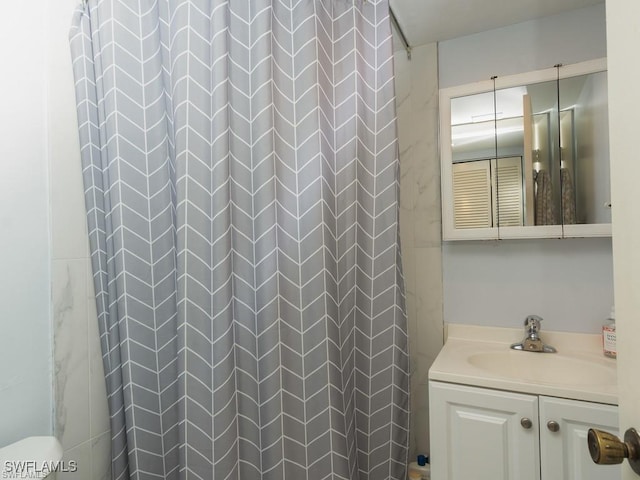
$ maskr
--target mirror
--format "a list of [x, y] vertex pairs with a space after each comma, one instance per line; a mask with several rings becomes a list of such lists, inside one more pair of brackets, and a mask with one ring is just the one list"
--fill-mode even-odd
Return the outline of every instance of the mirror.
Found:
[[608, 133], [606, 73], [603, 60], [509, 77], [441, 91], [441, 144], [444, 240], [483, 238], [527, 238], [610, 235]]
[[607, 76], [606, 70], [559, 80], [560, 116], [560, 154], [563, 222], [565, 226], [588, 224], [611, 224], [608, 121]]

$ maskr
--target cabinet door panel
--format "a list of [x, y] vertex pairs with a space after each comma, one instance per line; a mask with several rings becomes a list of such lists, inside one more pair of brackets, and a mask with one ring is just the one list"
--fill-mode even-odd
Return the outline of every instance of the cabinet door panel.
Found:
[[[509, 480], [540, 480], [539, 460], [537, 396], [511, 393], [435, 382], [431, 382], [430, 389], [432, 480], [463, 480], [476, 479]], [[526, 430], [521, 424], [522, 418], [528, 418], [533, 426]]]
[[[593, 464], [587, 446], [587, 433], [589, 428], [597, 428], [618, 435], [618, 410], [616, 406], [547, 397], [540, 397], [541, 446], [542, 480], [619, 480], [621, 476], [621, 466], [604, 466]], [[560, 428], [557, 432], [550, 431], [547, 426], [548, 421], [554, 421], [558, 423]]]

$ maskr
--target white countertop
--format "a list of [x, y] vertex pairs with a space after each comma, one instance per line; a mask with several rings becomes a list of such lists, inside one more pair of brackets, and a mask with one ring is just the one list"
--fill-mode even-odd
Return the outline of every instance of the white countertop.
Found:
[[540, 333], [543, 342], [556, 348], [558, 353], [536, 353], [509, 349], [511, 343], [520, 342], [524, 336], [524, 329], [517, 329], [448, 324], [448, 336], [445, 344], [429, 371], [429, 379], [439, 381], [490, 388], [611, 404], [618, 404], [616, 360], [603, 356], [600, 335], [545, 331]]

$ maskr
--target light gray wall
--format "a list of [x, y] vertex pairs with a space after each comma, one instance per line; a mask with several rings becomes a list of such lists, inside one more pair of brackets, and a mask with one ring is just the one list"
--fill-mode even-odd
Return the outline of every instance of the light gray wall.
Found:
[[520, 327], [528, 314], [537, 314], [544, 318], [543, 330], [598, 332], [609, 313], [613, 300], [611, 240], [606, 238], [594, 239], [584, 239], [505, 240], [477, 242], [445, 242], [443, 249], [445, 321], [452, 323], [487, 325], [506, 327]]
[[[544, 329], [596, 333], [607, 316], [613, 301], [613, 284], [611, 239], [553, 239], [486, 242], [444, 242], [443, 247], [444, 322], [481, 325], [519, 326], [527, 314], [535, 313], [545, 318]], [[512, 74], [548, 67], [559, 62], [568, 64], [606, 56], [605, 19], [604, 4], [444, 42], [439, 45], [440, 88], [478, 81], [495, 74], [501, 75]]]
[[51, 326], [49, 302], [50, 272], [46, 122], [45, 73], [44, 63], [45, 39], [44, 34], [45, 0], [34, 0], [27, 8], [19, 2], [3, 2], [0, 8], [0, 56], [2, 60], [0, 124], [0, 156], [2, 164], [0, 181], [0, 447], [26, 436], [52, 434], [51, 354]]
[[557, 63], [569, 64], [596, 58], [606, 57], [605, 3], [598, 5], [463, 37], [439, 43], [439, 86], [443, 88], [489, 79], [493, 75], [501, 76], [553, 67]]

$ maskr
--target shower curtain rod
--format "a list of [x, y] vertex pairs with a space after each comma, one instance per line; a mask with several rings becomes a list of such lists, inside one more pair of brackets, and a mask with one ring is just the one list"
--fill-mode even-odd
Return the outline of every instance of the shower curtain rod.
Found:
[[[395, 14], [391, 6], [389, 6], [389, 11], [390, 17], [393, 27], [397, 32], [400, 38], [404, 48], [406, 51], [408, 60], [411, 60], [411, 47], [402, 28], [399, 23]], [[84, 7], [88, 6], [88, 0], [81, 0]]]
[[406, 36], [399, 23], [391, 6], [389, 6], [389, 12], [391, 21], [393, 26], [396, 30], [399, 36], [406, 51], [408, 60], [411, 60], [411, 47], [407, 40]]

